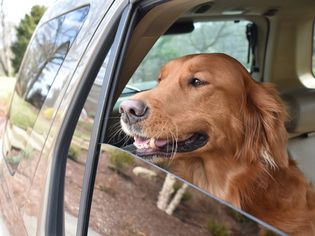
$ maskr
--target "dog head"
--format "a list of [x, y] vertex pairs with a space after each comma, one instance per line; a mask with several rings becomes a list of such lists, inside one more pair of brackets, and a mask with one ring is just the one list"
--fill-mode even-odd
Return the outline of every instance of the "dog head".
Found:
[[158, 78], [158, 86], [151, 90], [139, 93], [122, 103], [120, 107], [122, 128], [129, 135], [134, 137], [138, 156], [149, 157], [155, 160], [166, 159], [170, 157], [177, 158], [194, 157], [211, 158], [211, 153], [219, 153], [223, 156], [233, 156], [238, 159], [250, 162], [259, 160], [272, 167], [287, 165], [285, 144], [287, 140], [287, 135], [284, 125], [286, 114], [285, 110], [277, 93], [270, 85], [263, 85], [253, 80], [245, 68], [236, 60], [224, 54], [197, 54], [182, 57], [171, 61], [161, 68]]

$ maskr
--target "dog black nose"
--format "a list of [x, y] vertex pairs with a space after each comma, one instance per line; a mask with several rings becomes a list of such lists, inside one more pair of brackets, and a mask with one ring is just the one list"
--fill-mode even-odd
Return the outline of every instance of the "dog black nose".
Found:
[[145, 119], [148, 113], [148, 108], [145, 103], [140, 100], [137, 100], [129, 99], [124, 101], [123, 101], [121, 105], [120, 106], [119, 111], [121, 114], [122, 120], [126, 123], [133, 124], [139, 121]]

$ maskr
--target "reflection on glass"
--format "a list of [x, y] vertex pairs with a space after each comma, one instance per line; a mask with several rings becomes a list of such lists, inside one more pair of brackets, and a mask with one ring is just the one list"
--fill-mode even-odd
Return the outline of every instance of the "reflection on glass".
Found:
[[[52, 118], [51, 110], [47, 109], [44, 112], [45, 118], [37, 119], [38, 114], [45, 101], [48, 106], [54, 102], [60, 91], [50, 91], [53, 83], [58, 83], [55, 78], [86, 17], [89, 7], [83, 7], [56, 18], [44, 24], [37, 30], [36, 34], [29, 47], [27, 55], [20, 70], [9, 114], [9, 122], [4, 136], [5, 144], [3, 148], [7, 163], [12, 173], [14, 173], [19, 163], [22, 158], [31, 158], [35, 157], [33, 151], [40, 152], [45, 140], [45, 133], [49, 129], [48, 120]], [[36, 132], [32, 129], [37, 121], [37, 128]]]
[[[269, 231], [246, 216], [239, 212], [220, 203], [204, 193], [177, 179], [172, 175], [168, 174], [152, 165], [118, 148], [108, 145], [102, 145], [102, 151], [99, 162], [93, 197], [90, 219], [90, 226], [91, 232], [103, 235], [248, 235], [256, 235], [263, 230], [267, 234]], [[67, 207], [70, 208], [71, 203], [69, 200]], [[75, 181], [75, 176], [73, 176], [73, 184]], [[83, 165], [80, 170], [83, 172]]]
[[60, 47], [56, 49], [55, 55], [51, 58], [47, 59], [46, 63], [43, 67], [38, 76], [36, 76], [36, 80], [33, 80], [31, 85], [27, 86], [30, 88], [25, 92], [24, 99], [35, 107], [39, 109], [41, 108], [47, 96], [51, 86], [54, 80], [55, 75], [62, 63], [64, 58], [70, 47], [69, 42], [65, 42], [64, 44], [60, 45]]

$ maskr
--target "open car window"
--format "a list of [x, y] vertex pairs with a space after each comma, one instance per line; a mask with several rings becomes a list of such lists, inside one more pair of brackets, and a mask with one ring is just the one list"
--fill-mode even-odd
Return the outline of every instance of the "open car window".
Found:
[[216, 52], [225, 53], [232, 56], [237, 59], [249, 70], [252, 62], [248, 56], [249, 44], [246, 34], [247, 27], [253, 23], [246, 20], [232, 20], [228, 21], [199, 21], [193, 22], [191, 32], [177, 34], [176, 31], [171, 34], [167, 33], [159, 38], [147, 55], [145, 57], [133, 75], [128, 84], [138, 88], [142, 90], [146, 89], [148, 84], [154, 87], [160, 68], [167, 62], [175, 58], [190, 54], [207, 53], [212, 53]]

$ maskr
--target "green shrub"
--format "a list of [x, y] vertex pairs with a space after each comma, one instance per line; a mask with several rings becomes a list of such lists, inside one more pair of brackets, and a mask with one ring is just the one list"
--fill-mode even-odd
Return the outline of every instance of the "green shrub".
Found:
[[[183, 195], [181, 201], [183, 202], [188, 201], [192, 199], [192, 197], [191, 193], [190, 193], [186, 190]], [[173, 187], [174, 189], [174, 193], [175, 195], [177, 191], [182, 187], [182, 183], [178, 182], [176, 182]]]
[[230, 235], [230, 231], [228, 227], [225, 224], [213, 219], [210, 219], [208, 222], [208, 231], [214, 236], [228, 236]]
[[134, 158], [129, 154], [125, 152], [118, 150], [112, 149], [108, 149], [108, 153], [110, 154], [109, 159], [108, 159], [113, 168], [117, 170], [121, 170], [133, 164], [134, 164]]

